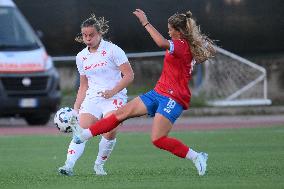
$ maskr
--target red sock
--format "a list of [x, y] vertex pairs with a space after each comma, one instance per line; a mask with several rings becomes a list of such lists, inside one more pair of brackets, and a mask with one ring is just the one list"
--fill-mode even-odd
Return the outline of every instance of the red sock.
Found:
[[98, 121], [94, 124], [89, 127], [89, 129], [94, 137], [95, 136], [96, 136], [110, 131], [117, 127], [120, 123], [120, 122], [114, 114], [111, 115]]
[[180, 141], [174, 138], [170, 138], [166, 136], [165, 136], [153, 141], [153, 143], [154, 145], [159, 148], [170, 152], [175, 155], [182, 158], [185, 158], [189, 150], [189, 147], [188, 147]]

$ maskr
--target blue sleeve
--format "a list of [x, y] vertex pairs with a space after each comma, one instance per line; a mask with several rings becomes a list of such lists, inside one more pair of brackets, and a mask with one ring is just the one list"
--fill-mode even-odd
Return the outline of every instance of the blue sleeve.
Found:
[[175, 53], [174, 52], [174, 44], [172, 40], [168, 40], [170, 45], [169, 52], [171, 54]]

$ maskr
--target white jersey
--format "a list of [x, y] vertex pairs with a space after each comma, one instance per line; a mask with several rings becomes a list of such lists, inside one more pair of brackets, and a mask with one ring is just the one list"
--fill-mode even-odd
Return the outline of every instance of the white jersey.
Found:
[[[105, 41], [102, 39], [96, 52], [92, 53], [89, 51], [87, 47], [77, 54], [76, 58], [76, 62], [77, 68], [80, 74], [86, 76], [88, 80], [88, 89], [86, 94], [90, 100], [90, 98], [97, 98], [99, 97], [104, 98], [97, 92], [113, 89], [122, 78], [121, 72], [118, 67], [124, 63], [128, 63], [128, 59], [124, 51], [119, 47], [112, 43]], [[112, 98], [119, 98], [123, 99], [127, 98], [127, 90], [123, 89]]]

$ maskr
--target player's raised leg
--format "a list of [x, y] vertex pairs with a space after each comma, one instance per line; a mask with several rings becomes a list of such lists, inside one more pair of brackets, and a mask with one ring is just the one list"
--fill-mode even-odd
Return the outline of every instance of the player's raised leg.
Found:
[[117, 127], [120, 123], [129, 118], [141, 116], [147, 114], [147, 110], [146, 107], [140, 98], [141, 97], [136, 97], [136, 98], [132, 100], [109, 116], [100, 120], [94, 124], [89, 127], [89, 129], [82, 129], [78, 123], [74, 122], [75, 123], [71, 125], [72, 130], [74, 134], [73, 138], [75, 143], [81, 143], [93, 137], [110, 131]]

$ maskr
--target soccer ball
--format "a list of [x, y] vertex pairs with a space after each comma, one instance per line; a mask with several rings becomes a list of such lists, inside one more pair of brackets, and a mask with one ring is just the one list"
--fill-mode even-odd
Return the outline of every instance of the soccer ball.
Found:
[[57, 127], [59, 131], [64, 133], [68, 133], [72, 132], [72, 130], [70, 126], [69, 121], [71, 118], [71, 117], [75, 116], [77, 120], [78, 120], [76, 111], [69, 107], [62, 107], [64, 108], [59, 109], [56, 113], [54, 117], [54, 123], [56, 127]]

